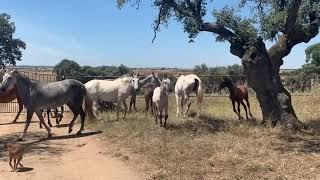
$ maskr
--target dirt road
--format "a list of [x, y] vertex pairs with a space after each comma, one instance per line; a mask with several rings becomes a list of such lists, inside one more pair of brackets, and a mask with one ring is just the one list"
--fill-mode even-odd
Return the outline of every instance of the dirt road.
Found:
[[[0, 114], [0, 141], [1, 145], [0, 150], [0, 180], [13, 180], [28, 179], [37, 180], [48, 179], [85, 180], [130, 179], [130, 180], [139, 179], [144, 179], [140, 176], [132, 169], [126, 165], [120, 160], [114, 158], [110, 155], [102, 153], [106, 145], [100, 141], [101, 133], [86, 130], [82, 137], [68, 134], [66, 125], [52, 128], [53, 139], [45, 140], [46, 134], [45, 129], [39, 129], [38, 118], [34, 116], [33, 121], [29, 128], [28, 133], [23, 143], [28, 144], [27, 153], [21, 163], [26, 167], [19, 170], [21, 172], [10, 172], [10, 168], [8, 164], [8, 159], [2, 145], [3, 142], [12, 142], [18, 138], [23, 129], [24, 123], [14, 124], [10, 123], [13, 118], [13, 114]], [[69, 123], [71, 117], [65, 117], [62, 123]], [[78, 123], [74, 128], [74, 134], [79, 128]], [[25, 118], [22, 114], [20, 121]], [[54, 125], [54, 120], [52, 120]]]

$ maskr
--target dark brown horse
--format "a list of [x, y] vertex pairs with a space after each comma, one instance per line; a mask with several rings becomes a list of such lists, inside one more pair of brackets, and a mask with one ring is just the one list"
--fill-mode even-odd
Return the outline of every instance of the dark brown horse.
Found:
[[[248, 90], [246, 85], [235, 85], [235, 84], [232, 79], [228, 78], [230, 77], [225, 77], [223, 82], [220, 84], [219, 91], [224, 88], [227, 87], [230, 93], [230, 98], [232, 102], [233, 107], [233, 111], [238, 115], [239, 119], [243, 119], [243, 118], [240, 113], [240, 105], [241, 103], [246, 113], [246, 119], [248, 119], [247, 107], [243, 101], [244, 100], [246, 101], [248, 108], [250, 117], [252, 117], [251, 111], [250, 109], [250, 105], [248, 97]], [[237, 102], [238, 108], [238, 112], [235, 107], [235, 102]]]
[[7, 103], [11, 102], [16, 99], [17, 99], [17, 101], [19, 108], [17, 115], [16, 114], [14, 121], [13, 119], [13, 123], [15, 123], [19, 117], [19, 116], [21, 113], [23, 109], [23, 104], [21, 98], [18, 94], [15, 86], [14, 88], [8, 91], [4, 92], [0, 92], [0, 103]]

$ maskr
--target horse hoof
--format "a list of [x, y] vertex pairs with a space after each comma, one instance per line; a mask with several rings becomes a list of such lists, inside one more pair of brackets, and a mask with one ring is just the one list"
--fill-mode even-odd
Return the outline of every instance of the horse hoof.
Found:
[[18, 138], [17, 141], [23, 141], [23, 139], [22, 138]]
[[52, 136], [51, 132], [49, 135], [48, 133], [48, 139], [52, 137]]
[[77, 135], [81, 135], [82, 133], [83, 132], [79, 131], [75, 134]]

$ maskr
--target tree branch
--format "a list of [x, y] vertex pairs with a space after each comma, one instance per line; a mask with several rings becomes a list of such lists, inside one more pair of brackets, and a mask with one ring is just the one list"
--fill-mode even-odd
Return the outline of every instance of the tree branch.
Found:
[[288, 10], [288, 14], [286, 20], [285, 26], [284, 28], [284, 32], [285, 34], [289, 34], [293, 33], [294, 29], [295, 29], [295, 25], [297, 18], [299, 9], [301, 5], [302, 1], [303, 0], [294, 0], [291, 4]]
[[154, 34], [154, 38], [153, 36], [152, 43], [153, 43], [157, 36], [157, 31], [159, 30], [161, 22], [161, 16], [163, 9], [163, 5], [161, 5], [158, 16], [157, 20], [155, 21]]

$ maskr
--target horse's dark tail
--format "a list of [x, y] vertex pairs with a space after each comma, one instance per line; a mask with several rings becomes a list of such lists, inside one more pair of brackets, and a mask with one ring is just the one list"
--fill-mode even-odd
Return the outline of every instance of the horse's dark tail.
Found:
[[200, 78], [196, 77], [195, 79], [195, 83], [193, 91], [197, 94], [198, 103], [197, 116], [199, 117], [201, 109], [201, 107], [203, 99], [203, 93], [202, 86], [202, 82]]

